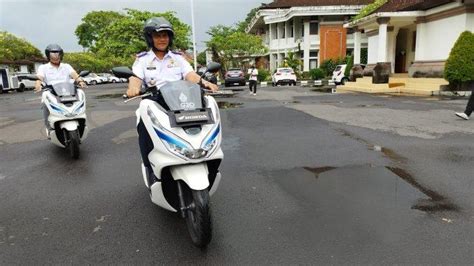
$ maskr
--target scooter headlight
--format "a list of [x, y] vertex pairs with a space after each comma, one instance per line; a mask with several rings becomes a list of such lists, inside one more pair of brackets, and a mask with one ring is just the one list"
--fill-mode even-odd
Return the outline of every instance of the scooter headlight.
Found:
[[208, 152], [212, 151], [215, 147], [218, 141], [218, 136], [220, 132], [220, 125], [218, 125], [206, 139], [205, 137], [205, 140], [201, 146], [201, 148], [207, 152]]
[[83, 112], [85, 108], [85, 103], [83, 102], [81, 102], [74, 110], [71, 114], [73, 115], [77, 115]]

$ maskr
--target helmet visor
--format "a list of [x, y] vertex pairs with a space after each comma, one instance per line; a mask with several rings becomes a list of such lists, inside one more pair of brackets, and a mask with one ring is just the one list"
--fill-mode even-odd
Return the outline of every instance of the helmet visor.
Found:
[[51, 60], [60, 60], [60, 52], [56, 51], [53, 51], [49, 53], [49, 56]]

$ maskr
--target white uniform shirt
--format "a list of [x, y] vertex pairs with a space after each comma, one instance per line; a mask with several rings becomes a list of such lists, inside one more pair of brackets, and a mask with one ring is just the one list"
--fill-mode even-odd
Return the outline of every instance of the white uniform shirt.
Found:
[[249, 76], [249, 80], [252, 80], [257, 81], [258, 71], [255, 67], [253, 70], [251, 69], [250, 68], [248, 72]]
[[75, 70], [68, 64], [64, 63], [60, 63], [59, 67], [54, 67], [51, 63], [47, 63], [40, 66], [37, 71], [37, 75], [42, 76], [46, 84], [50, 85], [54, 83], [59, 82], [69, 81], [71, 77], [71, 73]]
[[143, 80], [149, 85], [154, 85], [159, 88], [168, 82], [184, 79], [185, 76], [193, 70], [191, 66], [183, 56], [169, 51], [162, 60], [158, 59], [153, 51], [149, 51], [138, 54], [132, 69], [135, 75], [136, 75]]

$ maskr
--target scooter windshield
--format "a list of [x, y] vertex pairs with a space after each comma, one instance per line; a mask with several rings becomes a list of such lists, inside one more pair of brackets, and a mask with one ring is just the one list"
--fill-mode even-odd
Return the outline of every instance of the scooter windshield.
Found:
[[75, 96], [76, 94], [76, 92], [74, 84], [68, 81], [61, 81], [63, 82], [59, 82], [51, 84], [56, 95], [60, 97], [69, 96]]
[[198, 85], [187, 81], [180, 80], [167, 83], [160, 88], [160, 91], [166, 103], [171, 111], [184, 110], [191, 110], [198, 109], [202, 108], [201, 90]]

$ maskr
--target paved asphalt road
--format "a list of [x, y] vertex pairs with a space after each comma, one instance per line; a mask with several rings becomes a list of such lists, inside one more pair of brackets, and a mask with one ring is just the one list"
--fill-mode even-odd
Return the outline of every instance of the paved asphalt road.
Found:
[[[213, 240], [206, 250], [197, 249], [191, 244], [184, 221], [177, 215], [163, 210], [151, 203], [141, 177], [134, 114], [137, 102], [124, 105], [119, 97], [125, 85], [98, 85], [87, 90], [89, 123], [93, 129], [81, 148], [81, 158], [76, 161], [69, 158], [65, 152], [47, 141], [41, 132], [41, 119], [39, 95], [29, 92], [0, 95], [0, 265], [17, 264], [217, 264], [471, 264], [474, 260], [474, 230], [473, 161], [472, 122], [458, 122], [450, 113], [463, 107], [465, 100], [440, 101], [406, 97], [385, 97], [354, 94], [325, 94], [298, 87], [261, 88], [257, 96], [250, 96], [245, 89], [231, 98], [218, 98], [222, 105], [224, 162], [221, 167], [223, 181], [212, 200]], [[430, 119], [445, 119], [438, 128], [434, 123], [423, 125]]]

